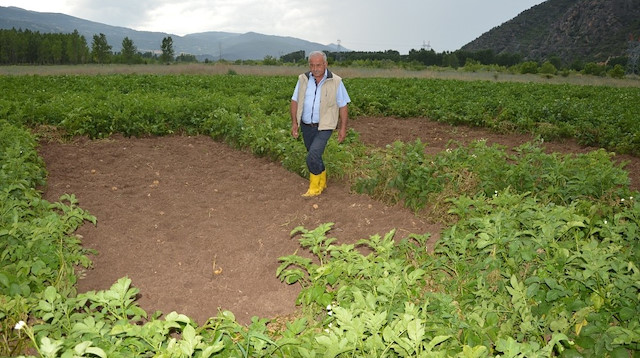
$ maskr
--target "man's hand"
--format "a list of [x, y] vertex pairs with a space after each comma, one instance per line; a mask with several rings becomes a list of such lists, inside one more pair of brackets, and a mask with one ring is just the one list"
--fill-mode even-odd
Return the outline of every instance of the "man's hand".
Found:
[[299, 128], [297, 118], [296, 119], [297, 113], [298, 105], [297, 101], [291, 100], [290, 107], [290, 116], [292, 125], [291, 128], [291, 134], [293, 138], [297, 139], [299, 135]]
[[346, 137], [347, 133], [346, 128], [340, 128], [340, 130], [338, 132], [338, 139], [337, 137], [338, 143], [342, 143]]
[[347, 133], [348, 110], [348, 108], [347, 104], [339, 109], [339, 115], [340, 121], [339, 125], [338, 140], [339, 143], [342, 143], [346, 137]]

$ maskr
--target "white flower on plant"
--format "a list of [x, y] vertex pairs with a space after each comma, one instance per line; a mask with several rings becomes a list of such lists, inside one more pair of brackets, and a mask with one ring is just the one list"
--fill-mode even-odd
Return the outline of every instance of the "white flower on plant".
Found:
[[605, 225], [609, 223], [608, 222], [605, 218], [604, 223]]
[[327, 304], [326, 311], [327, 309], [327, 314], [330, 316], [332, 316], [333, 312], [332, 311], [332, 306], [330, 303], [328, 306]]
[[17, 323], [16, 324], [14, 328], [16, 330], [20, 330], [26, 326], [26, 323], [22, 320]]
[[621, 198], [621, 202], [624, 202], [626, 200], [623, 198]]

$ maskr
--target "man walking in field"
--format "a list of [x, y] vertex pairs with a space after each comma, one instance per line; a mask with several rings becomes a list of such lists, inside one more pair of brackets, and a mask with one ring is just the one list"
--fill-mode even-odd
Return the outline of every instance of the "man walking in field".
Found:
[[290, 111], [292, 122], [292, 136], [298, 139], [300, 127], [307, 152], [306, 162], [310, 175], [309, 189], [302, 196], [309, 197], [320, 195], [326, 187], [327, 172], [322, 157], [327, 143], [333, 132], [339, 126], [337, 142], [341, 143], [345, 139], [347, 130], [348, 110], [349, 97], [341, 78], [327, 69], [327, 58], [325, 53], [320, 51], [314, 51], [309, 54], [308, 60], [310, 71], [304, 73], [299, 76], [291, 101]]

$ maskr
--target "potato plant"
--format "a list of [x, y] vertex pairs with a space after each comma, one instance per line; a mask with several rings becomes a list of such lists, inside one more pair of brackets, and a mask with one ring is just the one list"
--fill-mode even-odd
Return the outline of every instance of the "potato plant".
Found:
[[[639, 246], [640, 206], [622, 168], [612, 164], [611, 155], [603, 150], [576, 156], [546, 155], [532, 142], [511, 154], [482, 142], [456, 147], [431, 158], [424, 155], [424, 143], [397, 143], [385, 150], [366, 148], [352, 131], [343, 146], [330, 141], [327, 153], [332, 173], [349, 177], [356, 188], [386, 200], [402, 201], [419, 214], [422, 208], [435, 205], [446, 208], [449, 226], [435, 247], [426, 247], [428, 235], [414, 234], [398, 239], [393, 231], [383, 236], [374, 235], [353, 245], [337, 245], [329, 222], [314, 229], [295, 228], [302, 248], [314, 254], [314, 261], [294, 254], [282, 257], [276, 274], [284, 283], [301, 285], [299, 316], [274, 330], [269, 318], [255, 317], [247, 327], [237, 323], [232, 312], [224, 311], [201, 326], [178, 312], [145, 312], [136, 303], [137, 288], [124, 276], [108, 290], [76, 294], [73, 267], [91, 265], [74, 231], [81, 223], [99, 220], [80, 208], [71, 193], [53, 204], [43, 200], [37, 188], [45, 184], [46, 171], [35, 149], [36, 139], [29, 130], [52, 125], [70, 136], [84, 135], [99, 139], [118, 132], [127, 135], [203, 134], [278, 162], [304, 176], [304, 151], [288, 134], [288, 104], [295, 79], [275, 76], [113, 75], [109, 76], [5, 76], [0, 84], [0, 326], [0, 355], [37, 354], [44, 357], [271, 357], [424, 356], [469, 357], [628, 356], [640, 353], [640, 253]], [[575, 137], [584, 143], [638, 155], [638, 89], [410, 79], [346, 79], [353, 101], [353, 115], [386, 115], [435, 119], [455, 124], [484, 126], [501, 131], [537, 132], [542, 138]]]

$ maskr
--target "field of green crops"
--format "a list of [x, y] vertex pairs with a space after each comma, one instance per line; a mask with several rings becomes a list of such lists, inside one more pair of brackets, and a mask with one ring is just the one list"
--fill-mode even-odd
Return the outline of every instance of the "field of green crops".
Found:
[[[520, 146], [514, 153], [481, 141], [433, 155], [425, 155], [426, 142], [396, 143], [386, 148], [366, 148], [352, 130], [343, 146], [330, 141], [325, 157], [331, 174], [349, 179], [354, 190], [382, 200], [401, 202], [419, 214], [426, 206], [441, 208], [449, 218], [437, 246], [426, 251], [426, 235], [396, 236], [394, 232], [360, 241], [357, 246], [369, 247], [365, 256], [355, 245], [338, 245], [330, 236], [331, 222], [315, 228], [297, 227], [291, 234], [316, 260], [293, 254], [282, 258], [276, 276], [286, 284], [300, 285], [299, 314], [286, 323], [256, 316], [248, 327], [237, 323], [232, 312], [224, 311], [201, 326], [180, 312], [150, 313], [139, 308], [134, 297], [139, 293], [128, 278], [120, 278], [109, 290], [76, 294], [74, 268], [92, 264], [74, 231], [83, 223], [100, 221], [78, 206], [73, 194], [53, 203], [43, 200], [38, 189], [46, 183], [46, 168], [37, 153], [37, 140], [53, 130], [66, 136], [107, 137], [117, 132], [129, 136], [184, 134], [203, 134], [278, 162], [291, 171], [305, 176], [304, 149], [290, 137], [288, 107], [296, 77], [225, 75], [108, 75], [2, 76], [0, 90], [0, 357], [28, 354], [50, 357], [433, 357], [619, 357], [640, 356], [640, 194], [629, 189], [627, 173], [613, 161], [611, 152], [640, 155], [640, 88], [401, 78], [346, 78], [351, 99], [350, 116], [393, 116], [485, 127], [504, 133], [534, 132], [540, 140]], [[539, 141], [575, 137], [580, 143], [604, 149], [581, 155], [545, 154]]]

